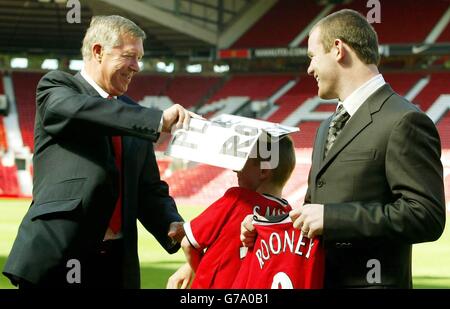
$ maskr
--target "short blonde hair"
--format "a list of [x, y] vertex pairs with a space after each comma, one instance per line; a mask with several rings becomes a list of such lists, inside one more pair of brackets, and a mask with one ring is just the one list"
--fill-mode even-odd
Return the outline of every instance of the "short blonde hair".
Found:
[[146, 35], [144, 31], [132, 21], [121, 16], [115, 15], [109, 16], [93, 16], [89, 27], [86, 32], [81, 50], [82, 55], [84, 60], [88, 60], [92, 58], [91, 49], [94, 43], [99, 43], [106, 49], [110, 49], [121, 44], [120, 40], [122, 35], [129, 35], [135, 38], [140, 38], [145, 41]]

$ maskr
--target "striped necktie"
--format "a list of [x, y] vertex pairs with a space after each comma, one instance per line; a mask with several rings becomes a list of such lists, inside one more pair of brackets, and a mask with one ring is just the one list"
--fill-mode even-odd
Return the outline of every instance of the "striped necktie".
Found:
[[337, 109], [330, 123], [325, 149], [324, 157], [326, 157], [329, 151], [335, 142], [338, 136], [341, 132], [346, 123], [350, 117], [349, 113], [347, 112], [342, 104], [340, 104]]

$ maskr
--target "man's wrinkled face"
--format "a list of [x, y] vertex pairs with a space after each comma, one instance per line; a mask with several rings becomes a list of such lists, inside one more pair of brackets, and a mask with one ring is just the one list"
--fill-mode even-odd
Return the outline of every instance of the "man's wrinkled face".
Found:
[[142, 57], [144, 52], [143, 47], [143, 42], [141, 38], [137, 38], [127, 35], [121, 35], [121, 45], [108, 49], [103, 49], [102, 60], [100, 64], [100, 72], [101, 70], [100, 83], [102, 88], [111, 95], [116, 96], [124, 94], [127, 90], [130, 82], [135, 73], [139, 72], [139, 62]]

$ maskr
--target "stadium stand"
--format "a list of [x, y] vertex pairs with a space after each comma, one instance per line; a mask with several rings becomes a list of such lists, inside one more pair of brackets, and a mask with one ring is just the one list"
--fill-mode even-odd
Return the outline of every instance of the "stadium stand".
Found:
[[12, 77], [19, 121], [23, 141], [24, 145], [29, 147], [32, 152], [34, 149], [33, 137], [35, 114], [36, 110], [35, 101], [35, 92], [36, 86], [44, 73], [40, 72], [26, 72], [16, 71], [12, 73]]
[[437, 40], [438, 43], [450, 42], [450, 23], [449, 23], [444, 30], [440, 35]]
[[[224, 171], [220, 169], [200, 164], [188, 171], [176, 171], [165, 179], [170, 183], [172, 195], [184, 198], [190, 197], [208, 201], [218, 193], [210, 193], [206, 188], [214, 188], [216, 183], [218, 187], [223, 186], [223, 176], [219, 177]], [[234, 75], [209, 101], [230, 96], [246, 95], [253, 99], [260, 99], [269, 97], [284, 84], [295, 77], [287, 75]], [[217, 81], [217, 79], [192, 77], [192, 82], [185, 76], [167, 78], [169, 77], [146, 75], [138, 77], [129, 92], [133, 98], [142, 98], [147, 95], [161, 95], [165, 93], [174, 93], [186, 91], [205, 81], [209, 81], [199, 89], [194, 100], [201, 100], [201, 94], [205, 94]], [[285, 119], [303, 102], [316, 95], [316, 87], [314, 79], [302, 74], [297, 84], [274, 103], [280, 107], [266, 120], [274, 122], [281, 122]], [[34, 92], [15, 90], [21, 129], [23, 135], [24, 143], [32, 149], [32, 135], [35, 109], [34, 102]], [[413, 101], [426, 111], [440, 94], [449, 93], [448, 81], [450, 77], [450, 73], [431, 73], [429, 82]], [[399, 94], [404, 95], [422, 78], [427, 76], [423, 73], [388, 72], [384, 74], [386, 80]], [[297, 148], [311, 148], [320, 121], [308, 121], [299, 124], [301, 131], [293, 135], [294, 142]], [[15, 89], [33, 89], [43, 73], [29, 72], [13, 72], [12, 76]], [[450, 115], [445, 115], [437, 125], [441, 135], [443, 147], [446, 148], [450, 147]], [[302, 165], [296, 168], [294, 179], [303, 179], [300, 183], [296, 180], [292, 187], [301, 186], [307, 173]], [[319, 104], [315, 111], [332, 112], [336, 106], [332, 104]], [[163, 178], [169, 166], [169, 162], [158, 160]], [[162, 137], [163, 143], [158, 144], [157, 150], [165, 150], [169, 137]], [[3, 179], [8, 179], [13, 170], [3, 167]], [[3, 192], [7, 188], [11, 194], [17, 193], [18, 187], [13, 184], [12, 187], [2, 187]], [[3, 134], [0, 127], [0, 141]], [[144, 85], [152, 85], [145, 88]], [[228, 176], [233, 178], [234, 174]], [[195, 103], [193, 98], [191, 103]]]
[[296, 166], [292, 174], [290, 179], [286, 185], [283, 192], [284, 195], [289, 202], [295, 205], [301, 204], [307, 189], [307, 185], [309, 170], [311, 162], [310, 160], [311, 156], [310, 150], [297, 150], [296, 152], [297, 162]]
[[220, 82], [220, 77], [211, 77], [189, 76], [180, 76], [178, 77], [174, 77], [167, 88], [166, 95], [170, 97], [174, 103], [177, 103], [189, 108], [201, 102], [201, 101], [209, 92], [216, 84]]
[[267, 120], [271, 122], [281, 123], [285, 119], [301, 104], [307, 99], [311, 97], [311, 95], [305, 94], [295, 94], [291, 93], [292, 89], [296, 88], [298, 86], [294, 86], [290, 91], [279, 99], [276, 103], [278, 108]]
[[298, 80], [297, 84], [293, 87], [286, 93], [276, 101], [276, 104], [279, 105], [279, 109], [266, 120], [274, 122], [281, 122], [296, 108], [303, 102], [308, 98], [316, 96], [317, 92], [316, 88], [316, 84], [315, 79], [306, 75], [301, 75]]
[[[129, 87], [127, 94], [137, 102], [142, 102], [147, 97], [169, 98], [173, 103], [177, 103], [189, 108], [211, 105], [218, 102], [219, 111], [228, 103], [227, 98], [238, 97], [247, 102], [268, 100], [288, 83], [295, 80], [295, 85], [271, 103], [275, 108], [265, 116], [267, 121], [282, 123], [292, 115], [300, 106], [312, 98], [318, 102], [313, 112], [332, 114], [336, 106], [327, 102], [317, 101], [317, 86], [315, 80], [304, 73], [269, 73], [252, 68], [245, 72], [230, 72], [219, 77], [201, 73], [197, 75], [182, 73], [161, 74], [144, 72], [136, 75]], [[299, 41], [295, 39], [306, 30], [317, 17], [332, 6], [321, 4], [327, 1], [305, 0], [279, 0], [240, 37], [230, 43], [232, 48], [294, 47], [293, 42], [298, 46], [306, 47], [306, 37]], [[450, 7], [450, 0], [397, 0], [382, 2], [381, 24], [372, 24], [378, 33], [380, 44], [410, 44], [423, 43]], [[180, 201], [192, 204], [208, 205], [222, 195], [227, 188], [237, 184], [235, 174], [231, 171], [200, 164], [194, 164], [185, 169], [177, 169], [171, 160], [159, 154], [158, 161], [162, 177], [170, 184], [171, 194]], [[413, 70], [405, 69], [405, 59], [391, 59], [390, 67], [382, 75], [395, 91], [404, 96], [409, 94], [414, 87], [418, 89], [411, 100], [426, 112], [442, 94], [450, 94], [450, 73], [417, 68]], [[20, 128], [24, 144], [33, 150], [33, 131], [35, 111], [35, 88], [38, 81], [44, 73], [29, 71], [15, 71], [11, 74], [19, 119]], [[310, 163], [311, 149], [317, 129], [321, 121], [315, 119], [297, 123], [301, 131], [292, 135], [297, 151], [297, 165], [285, 192], [292, 203], [300, 202], [303, 197]], [[0, 195], [15, 195], [20, 191], [14, 167], [6, 167], [0, 164]], [[443, 151], [443, 162], [450, 162], [450, 113], [446, 112], [436, 123], [441, 136]], [[358, 10], [364, 14], [369, 11], [366, 0], [350, 0], [337, 5], [338, 1], [328, 1], [333, 4], [332, 12], [345, 7]], [[436, 38], [436, 43], [450, 43], [450, 22]], [[165, 150], [170, 139], [169, 134], [162, 134], [155, 148], [160, 152]], [[6, 129], [0, 116], [0, 148], [7, 149]], [[446, 196], [450, 198], [450, 165], [444, 163], [446, 170]], [[443, 55], [433, 64], [442, 65], [450, 59], [448, 55]], [[5, 92], [0, 72], [0, 95]], [[391, 31], [394, 29], [408, 29], [404, 31]], [[214, 112], [207, 112], [206, 117], [211, 116]], [[423, 88], [415, 87], [422, 82]]]
[[223, 87], [214, 94], [209, 101], [211, 103], [230, 96], [246, 96], [253, 100], [263, 100], [268, 98], [292, 78], [292, 75], [271, 75], [249, 74], [247, 75], [234, 75], [225, 83]]
[[[208, 201], [218, 193], [207, 191], [206, 188], [222, 187], [225, 175], [223, 170], [200, 164], [186, 171], [174, 171], [171, 176], [165, 177], [171, 186], [171, 192], [175, 197], [192, 198]], [[178, 89], [180, 94], [206, 81], [206, 85], [200, 86], [194, 100], [201, 100], [201, 94], [205, 94], [218, 80], [214, 78], [207, 78], [189, 77], [184, 76], [167, 78], [163, 76], [148, 75], [138, 76], [130, 89], [130, 95], [135, 98], [142, 98], [147, 95], [161, 95], [169, 92], [176, 98]], [[211, 101], [230, 96], [246, 95], [253, 99], [266, 99], [295, 76], [288, 75], [235, 75], [209, 100]], [[29, 72], [13, 72], [12, 76], [15, 90], [21, 130], [25, 144], [32, 149], [33, 142], [32, 137], [35, 110], [34, 101], [34, 91], [17, 91], [17, 89], [33, 89], [43, 73]], [[297, 84], [274, 103], [280, 107], [266, 120], [274, 122], [281, 122], [285, 119], [303, 102], [316, 95], [316, 87], [314, 79], [305, 75], [301, 75]], [[441, 94], [450, 93], [448, 82], [450, 78], [450, 73], [438, 73], [431, 73], [429, 82], [413, 101], [426, 111]], [[422, 78], [428, 76], [423, 73], [388, 72], [384, 74], [386, 80], [399, 94], [404, 95]], [[298, 124], [302, 131], [293, 135], [294, 142], [297, 148], [311, 148], [320, 121], [308, 121]], [[445, 115], [437, 125], [441, 136], [443, 148], [450, 148], [450, 115]], [[291, 186], [295, 187], [302, 186], [307, 173], [302, 166], [297, 166], [294, 178], [303, 180]], [[331, 112], [335, 109], [333, 104], [319, 104], [314, 111]], [[16, 194], [18, 189], [17, 178], [11, 187], [2, 186], [2, 191], [11, 194]], [[169, 167], [169, 161], [159, 160], [161, 175], [165, 176], [165, 172]], [[3, 179], [11, 179], [11, 173], [15, 173], [13, 169], [2, 167]], [[165, 150], [170, 139], [162, 137], [163, 143], [158, 144], [157, 150]], [[5, 134], [0, 125], [0, 142]], [[235, 177], [232, 172], [229, 177]], [[147, 88], [143, 85], [152, 85]]]
[[8, 150], [8, 146], [6, 134], [5, 128], [3, 122], [3, 116], [0, 116], [0, 155]]
[[[210, 92], [220, 82], [221, 78], [217, 77], [193, 76], [171, 76], [142, 74], [138, 74], [133, 79], [133, 81], [130, 85], [127, 94], [137, 102], [142, 102], [147, 97], [169, 97], [172, 102], [179, 104], [187, 108], [191, 108], [201, 102]], [[159, 151], [165, 151], [170, 140], [170, 136], [166, 134], [162, 134], [157, 143], [155, 149]]]
[[4, 166], [0, 161], [0, 196], [7, 197], [16, 197], [21, 196], [21, 193], [19, 187], [17, 176], [17, 169], [15, 165], [11, 166]]
[[423, 73], [415, 73], [393, 72], [383, 73], [383, 76], [386, 82], [389, 83], [393, 90], [399, 94], [403, 96], [407, 94], [418, 81], [425, 76]]
[[437, 124], [437, 128], [438, 128], [441, 139], [442, 148], [445, 149], [449, 149], [450, 147], [450, 114], [448, 111], [445, 116], [441, 118]]
[[287, 46], [313, 19], [324, 7], [319, 5], [313, 0], [302, 1], [294, 0], [284, 0], [278, 2], [235, 43], [231, 48], [255, 48], [281, 46]]
[[[382, 1], [382, 12], [381, 16], [382, 22], [372, 24], [378, 34], [380, 44], [418, 43], [423, 42], [436, 24], [444, 12], [449, 8], [450, 4], [448, 0], [436, 0], [432, 1], [426, 0], [419, 0], [415, 1], [405, 0], [398, 0], [394, 1]], [[367, 1], [363, 0], [354, 0], [354, 1], [336, 6], [334, 11], [346, 8], [357, 10], [365, 15], [370, 10], [367, 6]], [[393, 31], [393, 29], [409, 29], [406, 31]]]
[[0, 73], [0, 95], [4, 94], [5, 93], [4, 89], [3, 80], [3, 75], [1, 71]]
[[[279, 107], [267, 120], [271, 122], [281, 123], [295, 110], [304, 102], [308, 99], [317, 96], [316, 82], [313, 78], [303, 74], [299, 79], [298, 83], [285, 94], [276, 101], [276, 103]], [[317, 128], [320, 122], [307, 122], [299, 124], [301, 132], [292, 135], [294, 143], [297, 148], [311, 147]]]
[[450, 94], [450, 82], [449, 84], [450, 78], [450, 73], [440, 72], [442, 73], [433, 73], [430, 75], [430, 79], [428, 83], [416, 97], [413, 101], [416, 104], [424, 111], [427, 111], [428, 109], [436, 100], [441, 94]]
[[138, 74], [133, 77], [133, 82], [129, 86], [127, 94], [134, 100], [138, 102], [144, 99], [145, 96], [160, 96], [164, 93], [166, 88], [169, 81], [169, 77], [160, 75], [153, 75], [142, 73], [143, 74]]
[[224, 170], [221, 168], [207, 165], [203, 164], [196, 164], [193, 168], [189, 168], [189, 171], [183, 170], [183, 169], [175, 171], [172, 175], [164, 179], [168, 183], [170, 187], [170, 193], [174, 196], [187, 197], [192, 195], [199, 191], [200, 189], [219, 175]]
[[[296, 36], [302, 32], [325, 7], [312, 0], [306, 1], [284, 0], [278, 2], [256, 23], [242, 36], [235, 43], [231, 48], [256, 48], [280, 46], [288, 46]], [[373, 24], [379, 36], [380, 44], [403, 43], [416, 43], [423, 42], [441, 16], [446, 11], [450, 4], [447, 0], [437, 0], [433, 1], [423, 0], [413, 1], [405, 0], [383, 1], [382, 22]], [[354, 9], [364, 14], [369, 11], [366, 0], [352, 0], [334, 6], [333, 12], [345, 8]], [[439, 42], [448, 41], [449, 31], [448, 26], [439, 39]], [[407, 31], [392, 31], [392, 29], [404, 29], [411, 29]], [[306, 46], [307, 40], [303, 39], [300, 45]]]
[[[3, 116], [0, 116], [0, 154], [7, 151], [8, 147], [6, 135], [6, 133], [3, 122]], [[3, 75], [0, 71], [0, 95], [4, 95], [5, 94], [4, 90], [3, 81]]]
[[204, 96], [220, 81], [220, 77], [188, 76], [169, 76], [142, 74], [138, 74], [134, 78], [128, 89], [128, 95], [137, 102], [142, 101], [147, 96], [153, 96], [160, 97], [167, 96], [174, 102], [188, 108], [200, 103]]

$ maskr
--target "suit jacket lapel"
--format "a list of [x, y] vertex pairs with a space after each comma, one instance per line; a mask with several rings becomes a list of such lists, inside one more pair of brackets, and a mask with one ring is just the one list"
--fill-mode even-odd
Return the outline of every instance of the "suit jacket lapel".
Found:
[[[86, 94], [93, 96], [101, 97], [97, 90], [90, 85], [83, 77], [80, 73], [76, 73], [74, 77], [78, 80], [79, 80], [82, 85], [84, 89]], [[122, 136], [122, 156], [125, 157], [126, 152], [125, 150], [131, 148], [126, 146], [131, 142], [126, 139]], [[112, 154], [114, 153], [113, 148], [112, 140], [110, 136], [104, 138], [108, 139], [107, 140], [107, 144], [110, 152]], [[123, 162], [123, 168], [126, 164], [127, 160], [122, 160]], [[117, 99], [121, 100], [123, 102], [121, 99], [121, 95]]]
[[92, 96], [96, 96], [100, 97], [100, 94], [86, 81], [80, 73], [76, 73], [74, 77], [78, 80], [80, 81], [84, 88], [86, 93]]
[[345, 147], [348, 144], [363, 130], [372, 122], [372, 115], [380, 110], [385, 101], [393, 94], [392, 88], [386, 83], [364, 102], [357, 111], [350, 119], [330, 150], [326, 158], [322, 161], [325, 143], [326, 142], [329, 124], [331, 117], [328, 121], [328, 125], [324, 129], [321, 136], [321, 142], [318, 149], [321, 157], [314, 159], [319, 159], [320, 165], [315, 176], [317, 176]]
[[324, 156], [325, 146], [328, 133], [328, 130], [332, 117], [330, 117], [324, 121], [320, 126], [317, 132], [316, 143], [315, 141], [314, 150], [312, 161], [312, 176], [314, 180], [316, 178], [315, 177], [322, 163]]

